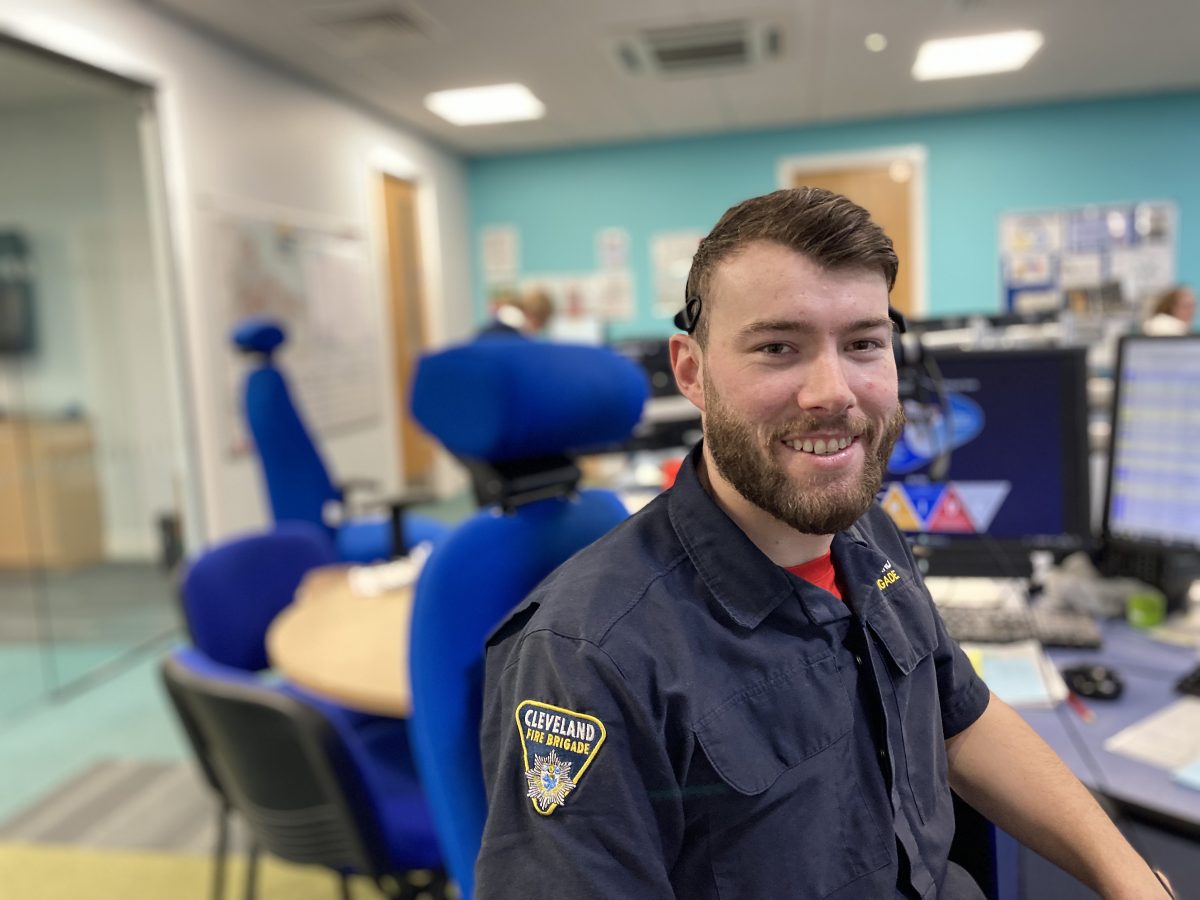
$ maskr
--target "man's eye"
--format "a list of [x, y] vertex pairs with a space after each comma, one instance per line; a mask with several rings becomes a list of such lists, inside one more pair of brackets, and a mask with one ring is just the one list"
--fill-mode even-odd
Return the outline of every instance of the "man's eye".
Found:
[[880, 341], [875, 339], [862, 339], [851, 342], [850, 349], [855, 351], [862, 352], [874, 350], [883, 348], [884, 344]]
[[757, 350], [768, 355], [779, 355], [787, 352], [789, 348], [787, 344], [779, 342], [774, 342], [762, 345]]

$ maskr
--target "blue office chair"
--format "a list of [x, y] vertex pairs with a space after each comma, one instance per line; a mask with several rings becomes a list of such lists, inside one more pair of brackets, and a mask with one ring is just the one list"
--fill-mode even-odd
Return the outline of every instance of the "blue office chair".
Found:
[[[282, 523], [271, 530], [234, 537], [205, 549], [188, 562], [181, 579], [179, 593], [185, 626], [193, 645], [191, 659], [207, 658], [213, 665], [241, 671], [250, 677], [267, 669], [266, 632], [273, 618], [293, 600], [303, 577], [312, 569], [340, 561], [327, 530], [316, 525], [299, 521]], [[213, 890], [214, 900], [223, 898], [231, 803], [207, 760], [198, 731], [181, 708], [180, 717], [217, 803]], [[337, 718], [351, 728], [367, 726], [371, 718], [318, 700], [287, 684], [278, 688], [320, 706], [328, 717]], [[412, 767], [411, 757], [406, 756], [407, 766]], [[402, 731], [402, 723], [393, 726]]]
[[620, 500], [610, 491], [576, 489], [580, 473], [570, 457], [574, 452], [618, 443], [629, 435], [639, 418], [647, 392], [645, 376], [634, 363], [605, 348], [490, 339], [423, 357], [417, 370], [412, 403], [414, 418], [470, 468], [482, 509], [437, 546], [426, 563], [415, 590], [410, 649], [413, 714], [409, 722], [415, 758], [449, 868], [465, 900], [473, 896], [474, 869], [487, 813], [479, 749], [485, 636], [554, 568], [621, 522], [628, 515]]
[[329, 534], [318, 525], [297, 521], [281, 523], [268, 531], [239, 536], [205, 549], [188, 563], [181, 580], [180, 593], [185, 624], [192, 643], [215, 662], [255, 673], [268, 667], [265, 639], [268, 627], [277, 614], [293, 600], [303, 577], [314, 568], [340, 562]]
[[407, 875], [414, 870], [429, 870], [420, 887], [437, 897], [445, 897], [441, 853], [421, 788], [412, 770], [395, 762], [409, 755], [403, 730], [363, 734], [349, 729], [319, 706], [237, 669], [221, 665], [193, 648], [184, 648], [167, 657], [161, 672], [170, 698], [193, 743], [200, 765], [247, 824], [253, 839], [246, 888], [247, 899], [254, 897], [259, 848], [292, 862], [325, 866], [340, 875], [343, 898], [349, 898], [348, 874], [369, 875], [388, 898], [410, 900], [419, 888]]
[[249, 318], [236, 326], [231, 337], [236, 347], [254, 359], [254, 367], [245, 380], [244, 413], [259, 456], [274, 521], [306, 521], [327, 529], [333, 537], [340, 557], [349, 562], [370, 562], [402, 556], [418, 543], [442, 539], [450, 527], [427, 516], [405, 514], [406, 507], [429, 498], [415, 492], [386, 502], [390, 514], [348, 518], [332, 524], [325, 520], [330, 503], [345, 511], [351, 490], [370, 485], [366, 481], [335, 483], [291, 395], [287, 382], [273, 357], [286, 338], [282, 325], [268, 318]]

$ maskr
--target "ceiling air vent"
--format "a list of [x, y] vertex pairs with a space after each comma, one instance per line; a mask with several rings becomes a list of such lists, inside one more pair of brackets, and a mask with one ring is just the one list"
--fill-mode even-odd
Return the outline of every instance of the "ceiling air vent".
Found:
[[340, 43], [364, 53], [384, 49], [395, 42], [427, 37], [432, 30], [432, 23], [426, 15], [412, 3], [405, 0], [318, 0], [309, 4], [307, 9], [309, 21], [328, 33]]
[[635, 75], [665, 74], [708, 74], [721, 70], [747, 67], [778, 57], [782, 47], [780, 29], [774, 24], [738, 19], [670, 27], [646, 28], [619, 38], [616, 45], [617, 59], [624, 70]]

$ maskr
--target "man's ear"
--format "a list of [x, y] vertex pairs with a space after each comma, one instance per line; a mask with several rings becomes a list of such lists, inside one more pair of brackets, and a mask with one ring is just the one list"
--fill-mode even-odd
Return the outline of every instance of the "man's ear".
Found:
[[669, 344], [671, 364], [679, 391], [702, 412], [705, 412], [704, 389], [703, 352], [695, 338], [689, 335], [677, 334], [671, 336]]

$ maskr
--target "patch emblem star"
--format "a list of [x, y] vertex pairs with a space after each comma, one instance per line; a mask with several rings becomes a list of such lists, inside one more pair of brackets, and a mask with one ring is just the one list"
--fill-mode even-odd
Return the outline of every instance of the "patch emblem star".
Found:
[[552, 806], [564, 804], [567, 795], [577, 786], [570, 776], [571, 763], [558, 759], [557, 751], [551, 750], [548, 756], [535, 756], [534, 766], [525, 772], [528, 785], [528, 797], [533, 799], [540, 812], [548, 812]]
[[603, 723], [595, 717], [534, 700], [523, 700], [516, 708], [515, 717], [524, 757], [523, 772], [526, 784], [526, 796], [538, 814], [548, 816], [565, 803], [569, 794], [575, 791], [607, 735]]

